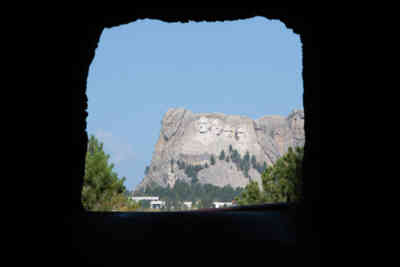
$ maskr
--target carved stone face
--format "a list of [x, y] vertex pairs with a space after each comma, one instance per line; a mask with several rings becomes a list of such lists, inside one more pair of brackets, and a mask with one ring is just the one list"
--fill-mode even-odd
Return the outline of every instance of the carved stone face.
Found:
[[305, 128], [304, 127], [304, 120], [300, 118], [296, 117], [295, 117], [292, 122], [292, 128], [297, 130]]
[[225, 126], [223, 130], [224, 131], [224, 135], [227, 137], [233, 137], [234, 135], [234, 130], [229, 126]]
[[277, 129], [273, 132], [273, 136], [276, 137], [277, 136], [281, 136], [282, 132], [281, 133], [281, 129]]
[[290, 127], [295, 135], [295, 136], [299, 136], [304, 135], [304, 118], [300, 117], [301, 116], [297, 116], [292, 119]]
[[236, 131], [237, 136], [239, 137], [243, 137], [245, 134], [245, 130], [243, 128], [239, 127]]
[[200, 133], [206, 133], [208, 130], [210, 125], [208, 124], [210, 124], [207, 118], [205, 117], [201, 117], [198, 121], [197, 123], [198, 129]]
[[218, 136], [222, 133], [223, 129], [222, 123], [218, 119], [214, 119], [212, 122], [212, 132]]

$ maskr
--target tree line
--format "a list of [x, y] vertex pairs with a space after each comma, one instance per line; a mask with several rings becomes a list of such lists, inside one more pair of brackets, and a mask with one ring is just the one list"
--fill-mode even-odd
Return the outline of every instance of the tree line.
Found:
[[[194, 184], [198, 182], [198, 178], [197, 176], [199, 172], [201, 170], [209, 167], [208, 163], [206, 163], [203, 165], [199, 164], [195, 165], [193, 165], [189, 163], [185, 163], [184, 161], [179, 160], [177, 161], [178, 169], [183, 169], [185, 174], [190, 178], [191, 178], [191, 183]], [[173, 162], [173, 160], [170, 161]]]
[[267, 167], [267, 165], [265, 161], [263, 163], [259, 163], [257, 160], [255, 155], [250, 156], [250, 154], [247, 150], [244, 156], [241, 155], [239, 151], [235, 149], [230, 144], [229, 149], [227, 155], [226, 155], [224, 150], [221, 151], [219, 158], [220, 160], [224, 160], [225, 158], [226, 162], [228, 162], [232, 161], [236, 166], [238, 170], [242, 171], [245, 177], [249, 179], [249, 172], [250, 168], [254, 168], [256, 170], [261, 174], [264, 172]]
[[246, 205], [266, 203], [270, 203], [285, 202], [289, 203], [300, 202], [302, 198], [302, 162], [304, 154], [304, 147], [297, 147], [294, 149], [290, 147], [285, 155], [277, 160], [274, 165], [267, 168], [262, 174], [262, 189], [261, 191], [258, 184], [255, 180], [250, 181], [241, 194], [235, 198], [238, 205]]
[[[216, 160], [225, 161], [229, 163], [231, 160], [236, 166], [238, 171], [242, 171], [246, 178], [250, 178], [249, 173], [250, 168], [254, 168], [256, 170], [261, 174], [267, 169], [267, 165], [265, 161], [262, 164], [258, 162], [255, 155], [250, 156], [250, 153], [247, 151], [243, 158], [239, 151], [235, 149], [230, 145], [227, 153], [222, 149], [218, 158], [213, 154], [210, 155], [210, 166], [207, 162], [203, 165], [199, 164], [194, 165], [185, 162], [181, 160], [177, 160], [176, 163], [179, 169], [183, 169], [185, 173], [188, 177], [192, 179], [192, 183], [198, 182], [198, 172], [208, 167], [216, 164]], [[174, 159], [171, 159], [171, 169], [172, 173], [175, 161]], [[149, 168], [147, 165], [145, 172], [146, 175]]]
[[[287, 153], [276, 161], [274, 165], [267, 168], [265, 161], [261, 168], [254, 155], [253, 157], [247, 152], [242, 158], [239, 152], [230, 146], [228, 152], [222, 151], [217, 159], [234, 162], [238, 168], [246, 173], [252, 167], [262, 172], [262, 191], [256, 181], [251, 180], [245, 188], [233, 188], [229, 185], [224, 187], [220, 187], [209, 184], [199, 184], [196, 176], [200, 170], [209, 167], [207, 163], [203, 165], [193, 165], [178, 161], [178, 168], [183, 169], [188, 176], [192, 178], [192, 183], [187, 183], [178, 179], [172, 189], [168, 186], [164, 188], [155, 184], [136, 194], [141, 195], [155, 195], [166, 201], [167, 209], [174, 207], [179, 209], [184, 201], [192, 201], [199, 208], [210, 208], [213, 201], [229, 202], [234, 199], [238, 205], [245, 205], [263, 203], [286, 202], [300, 202], [302, 197], [302, 161], [304, 153], [304, 147], [289, 148]], [[88, 141], [85, 170], [82, 192], [82, 204], [86, 210], [95, 211], [132, 211], [140, 209], [140, 205], [130, 199], [131, 195], [124, 185], [125, 177], [120, 178], [113, 170], [114, 165], [109, 163], [110, 156], [105, 153], [101, 142], [92, 135]], [[210, 158], [210, 164], [214, 165], [216, 159], [213, 154]], [[171, 161], [172, 168], [175, 162]]]
[[229, 185], [223, 187], [219, 187], [211, 184], [203, 184], [199, 183], [191, 184], [181, 180], [177, 180], [172, 188], [168, 185], [167, 187], [162, 187], [155, 183], [153, 183], [142, 190], [135, 192], [135, 196], [158, 196], [162, 201], [166, 201], [166, 210], [179, 209], [183, 209], [183, 201], [190, 201], [198, 208], [211, 208], [213, 202], [217, 201], [222, 202], [230, 202], [234, 200], [234, 198], [241, 194], [244, 188], [237, 188], [235, 189]]

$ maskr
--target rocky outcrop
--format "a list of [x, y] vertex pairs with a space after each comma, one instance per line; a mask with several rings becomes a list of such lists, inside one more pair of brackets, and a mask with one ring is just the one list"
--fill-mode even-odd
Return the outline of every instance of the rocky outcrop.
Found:
[[[178, 179], [189, 182], [193, 179], [176, 163], [179, 161], [191, 166], [203, 166], [197, 174], [198, 182], [224, 186], [229, 184], [233, 187], [243, 187], [252, 179], [261, 181], [260, 172], [250, 166], [247, 174], [242, 171], [230, 160], [220, 160], [219, 156], [222, 150], [230, 158], [232, 149], [237, 151], [243, 157], [248, 152], [250, 157], [254, 157], [260, 165], [265, 162], [267, 166], [271, 165], [291, 147], [304, 145], [304, 112], [300, 110], [294, 110], [287, 117], [279, 116], [267, 116], [254, 120], [246, 116], [232, 115], [227, 115], [220, 113], [200, 113], [196, 114], [182, 108], [173, 108], [168, 110], [162, 120], [161, 133], [156, 145], [148, 173], [135, 190], [142, 189], [153, 182], [164, 187], [168, 185], [172, 187]], [[216, 159], [215, 164], [211, 164], [211, 155]]]

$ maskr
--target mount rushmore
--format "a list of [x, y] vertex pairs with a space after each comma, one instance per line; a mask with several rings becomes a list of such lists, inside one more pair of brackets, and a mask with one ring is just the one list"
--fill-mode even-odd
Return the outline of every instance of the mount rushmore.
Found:
[[270, 166], [280, 157], [287, 152], [289, 147], [303, 146], [305, 141], [304, 126], [304, 110], [294, 110], [286, 117], [275, 115], [265, 116], [255, 120], [245, 116], [235, 115], [227, 115], [220, 113], [195, 113], [183, 108], [172, 108], [167, 111], [162, 120], [162, 125], [160, 135], [156, 144], [150, 166], [146, 168], [145, 176], [140, 184], [136, 187], [136, 191], [141, 190], [154, 183], [163, 187], [173, 187], [176, 181], [180, 179], [189, 183], [195, 178], [196, 182], [221, 186], [230, 185], [235, 188], [246, 186], [252, 179], [261, 182], [261, 171], [257, 166]]

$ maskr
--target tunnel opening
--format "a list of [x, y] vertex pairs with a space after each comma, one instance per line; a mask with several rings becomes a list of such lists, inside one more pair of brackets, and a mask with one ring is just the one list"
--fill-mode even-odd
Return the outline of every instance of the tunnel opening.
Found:
[[[262, 245], [263, 249], [267, 248], [269, 260], [276, 259], [282, 265], [297, 264], [299, 260], [319, 267], [320, 213], [321, 209], [320, 194], [320, 50], [319, 37], [321, 30], [319, 13], [302, 9], [274, 8], [135, 8], [128, 16], [105, 16], [92, 13], [74, 17], [71, 37], [73, 46], [68, 48], [72, 51], [72, 177], [65, 180], [65, 199], [69, 200], [72, 213], [68, 213], [64, 220], [66, 231], [70, 231], [72, 225], [72, 251], [68, 256], [74, 261], [104, 266], [131, 263], [131, 258], [120, 257], [121, 253], [130, 256], [133, 244], [137, 244], [138, 251], [144, 251], [140, 247], [140, 241], [162, 242], [166, 240], [172, 240], [186, 244], [196, 244], [200, 242], [222, 242], [233, 241], [229, 244], [236, 244], [241, 241], [263, 241], [259, 243], [246, 243], [247, 248], [252, 244]], [[304, 201], [296, 210], [295, 224], [297, 233], [296, 240], [277, 230], [279, 225], [284, 225], [287, 207], [283, 206], [260, 205], [238, 209], [234, 212], [169, 213], [99, 213], [85, 212], [81, 201], [81, 197], [88, 138], [86, 131], [87, 103], [86, 88], [89, 66], [93, 59], [96, 48], [103, 30], [146, 18], [157, 19], [168, 22], [209, 21], [228, 21], [254, 17], [260, 16], [270, 19], [278, 19], [300, 36], [302, 42], [304, 91], [303, 98], [305, 122], [304, 127], [306, 138], [303, 163], [304, 185]], [[285, 241], [295, 241], [294, 247], [285, 245]], [[242, 250], [240, 255], [253, 253], [248, 253]]]
[[[300, 191], [295, 194], [296, 177], [283, 177], [283, 172], [294, 172], [301, 167], [302, 151], [296, 154], [296, 147], [304, 147], [304, 115], [302, 101], [303, 90], [301, 41], [299, 36], [288, 29], [279, 20], [267, 20], [261, 16], [229, 22], [204, 22], [170, 23], [154, 20], [140, 20], [103, 31], [89, 72], [87, 86], [89, 147], [97, 146], [98, 152], [88, 149], [82, 195], [82, 201], [86, 210], [99, 211], [165, 211], [192, 210], [272, 203], [290, 202], [299, 197]], [[169, 112], [185, 112], [185, 126], [181, 138], [173, 137], [169, 140], [163, 132], [172, 130], [163, 122]], [[291, 169], [280, 169], [274, 166], [284, 164], [292, 164]], [[189, 135], [191, 128], [196, 128], [197, 132]], [[297, 162], [288, 159], [296, 155]], [[265, 174], [267, 166], [272, 170]], [[104, 167], [100, 173], [100, 163]]]

